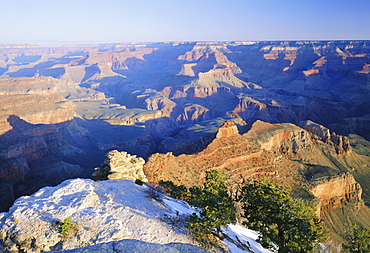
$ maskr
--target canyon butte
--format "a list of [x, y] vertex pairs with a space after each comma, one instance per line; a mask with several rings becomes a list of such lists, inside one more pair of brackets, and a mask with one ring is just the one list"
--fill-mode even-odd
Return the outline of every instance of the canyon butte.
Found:
[[91, 178], [95, 168], [103, 162], [105, 154], [112, 150], [123, 151], [145, 159], [144, 170], [147, 179], [154, 184], [163, 179], [188, 186], [199, 185], [204, 182], [205, 172], [215, 169], [225, 172], [230, 179], [230, 191], [236, 194], [240, 185], [265, 176], [282, 185], [291, 187], [295, 196], [303, 197], [317, 202], [317, 212], [324, 222], [328, 235], [337, 242], [342, 242], [346, 231], [354, 222], [370, 228], [370, 41], [264, 41], [260, 42], [179, 42], [84, 45], [45, 47], [34, 45], [0, 45], [0, 211], [7, 211], [16, 198], [33, 193], [45, 186], [53, 186], [72, 178]]

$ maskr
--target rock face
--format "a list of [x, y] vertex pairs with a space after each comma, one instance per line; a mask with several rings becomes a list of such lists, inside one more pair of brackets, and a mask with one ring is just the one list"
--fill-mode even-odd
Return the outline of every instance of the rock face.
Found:
[[[1, 244], [5, 246], [5, 250], [12, 250], [12, 252], [33, 252], [67, 250], [102, 243], [127, 239], [133, 239], [151, 243], [164, 244], [173, 243], [194, 244], [193, 239], [183, 230], [161, 221], [167, 216], [176, 216], [175, 211], [165, 204], [147, 197], [147, 186], [140, 186], [129, 180], [111, 180], [95, 182], [87, 179], [76, 179], [66, 181], [56, 187], [47, 187], [40, 190], [32, 196], [23, 197], [18, 199], [8, 213], [0, 213], [0, 236]], [[61, 224], [66, 218], [70, 218], [75, 227], [69, 230], [65, 235], [60, 234]], [[130, 241], [131, 247], [139, 247], [140, 244]], [[107, 245], [99, 248], [106, 249], [112, 246]], [[142, 247], [149, 246], [143, 242]]]
[[261, 148], [271, 151], [279, 152], [285, 154], [289, 154], [296, 153], [300, 150], [306, 149], [311, 150], [313, 145], [310, 137], [307, 131], [305, 131], [298, 127], [292, 124], [272, 124], [260, 121], [256, 121], [252, 126], [251, 130], [246, 134], [256, 139], [261, 146]]
[[1, 164], [0, 174], [0, 178], [8, 181], [15, 185], [18, 185], [25, 181], [26, 177], [30, 171], [30, 169], [25, 158], [21, 157], [17, 157], [11, 159], [4, 157], [5, 158], [0, 158]]
[[318, 214], [323, 221], [326, 228], [327, 236], [333, 239], [331, 240], [344, 241], [341, 237], [347, 233], [349, 227], [351, 227], [353, 223], [360, 224], [368, 228], [370, 216], [369, 209], [366, 205], [365, 207], [362, 197], [363, 190], [360, 184], [355, 180], [354, 176], [347, 172], [340, 175], [333, 176], [319, 180], [313, 183], [314, 186], [311, 191], [319, 201], [318, 206]]
[[[291, 179], [283, 180], [287, 172], [282, 169], [285, 166], [292, 166], [299, 172], [299, 165], [275, 154], [273, 150], [261, 150], [257, 141], [253, 140], [245, 135], [240, 135], [235, 124], [230, 122], [225, 122], [219, 129], [216, 138], [202, 151], [196, 154], [175, 156], [171, 153], [163, 154], [158, 153], [151, 156], [148, 161], [144, 166], [144, 171], [150, 181], [166, 180], [170, 180], [178, 184], [185, 184], [186, 186], [199, 185], [203, 182], [206, 171], [216, 169], [224, 172], [228, 174], [233, 182], [240, 182], [245, 180], [264, 176], [277, 177], [279, 181], [285, 181], [285, 183], [293, 181], [294, 175]], [[292, 175], [295, 173], [288, 172]]]
[[126, 152], [120, 152], [116, 150], [112, 150], [106, 154], [106, 158], [103, 163], [101, 168], [96, 168], [93, 174], [93, 179], [98, 180], [127, 179], [135, 181], [137, 179], [138, 179], [144, 182], [148, 182], [147, 181], [146, 177], [143, 171], [143, 165], [145, 164], [145, 160], [139, 156], [137, 159], [136, 155], [132, 156]]
[[351, 148], [349, 140], [347, 137], [338, 135], [334, 132], [332, 132], [327, 128], [323, 126], [308, 120], [309, 121], [304, 121], [300, 123], [300, 126], [305, 129], [309, 131], [313, 134], [313, 138], [317, 139], [326, 143], [334, 146], [338, 155], [341, 155], [347, 153], [351, 151]]
[[226, 121], [219, 129], [218, 133], [216, 134], [216, 138], [225, 138], [240, 134], [239, 133], [237, 127], [234, 123], [230, 121]]
[[2, 179], [0, 179], [0, 212], [3, 212], [8, 210], [9, 206], [11, 206], [14, 200], [14, 196], [13, 185], [12, 183], [6, 180]]
[[[6, 120], [13, 129], [0, 136], [0, 160], [2, 161], [0, 165], [0, 178], [9, 181], [13, 186], [12, 192], [16, 198], [22, 195], [31, 194], [44, 186], [51, 185], [55, 185], [69, 178], [84, 175], [80, 166], [69, 163], [74, 155], [80, 152], [77, 148], [70, 145], [66, 139], [61, 133], [59, 128], [53, 125], [33, 125], [23, 120], [17, 116], [12, 115]], [[59, 157], [65, 157], [70, 156], [69, 162], [65, 162]]]
[[352, 175], [348, 173], [345, 173], [338, 177], [330, 179], [324, 182], [322, 182], [316, 186], [312, 188], [312, 192], [320, 201], [320, 212], [323, 212], [327, 210], [332, 210], [339, 209], [347, 203], [352, 203], [356, 205], [358, 209], [362, 208], [364, 204], [362, 198], [362, 189], [359, 183], [357, 183]]

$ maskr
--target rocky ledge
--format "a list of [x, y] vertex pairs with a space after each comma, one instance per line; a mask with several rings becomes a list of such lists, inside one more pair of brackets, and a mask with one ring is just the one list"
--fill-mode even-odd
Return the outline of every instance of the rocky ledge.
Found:
[[334, 132], [331, 131], [327, 128], [321, 125], [316, 123], [309, 120], [305, 121], [300, 122], [300, 126], [304, 129], [310, 132], [311, 132], [313, 140], [314, 139], [319, 140], [332, 146], [335, 147], [336, 152], [338, 155], [342, 155], [347, 153], [351, 151], [352, 150], [350, 144], [349, 139], [345, 136], [338, 135]]
[[[55, 187], [47, 187], [42, 189], [30, 196], [19, 198], [13, 205], [8, 213], [0, 213], [0, 251], [21, 252], [35, 252], [68, 250], [97, 244], [126, 239], [132, 239], [159, 244], [177, 243], [186, 244], [195, 244], [191, 236], [181, 227], [164, 221], [166, 217], [178, 217], [174, 210], [163, 202], [150, 198], [147, 192], [149, 188], [145, 186], [140, 186], [129, 180], [110, 180], [95, 182], [88, 179], [75, 179], [66, 181]], [[181, 202], [177, 205], [186, 205]]]

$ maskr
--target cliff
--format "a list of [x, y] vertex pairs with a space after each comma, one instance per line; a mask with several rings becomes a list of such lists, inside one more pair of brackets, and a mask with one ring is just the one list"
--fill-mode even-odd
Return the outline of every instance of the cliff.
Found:
[[339, 155], [347, 153], [352, 151], [349, 140], [347, 137], [338, 135], [334, 132], [331, 132], [329, 129], [322, 126], [311, 121], [305, 121], [300, 123], [300, 126], [305, 129], [312, 133], [312, 138], [317, 139], [321, 141], [331, 145], [335, 147], [336, 153]]
[[319, 183], [310, 190], [320, 201], [320, 212], [324, 212], [327, 210], [333, 210], [342, 208], [346, 204], [352, 203], [356, 205], [356, 209], [361, 209], [364, 205], [362, 198], [362, 188], [359, 183], [357, 183], [352, 175], [348, 173], [346, 173], [337, 177], [329, 179]]
[[[71, 127], [72, 122], [64, 122], [59, 125], [31, 124], [14, 115], [10, 115], [7, 120], [12, 129], [1, 135], [0, 155], [2, 162], [0, 166], [0, 177], [8, 182], [12, 185], [11, 191], [5, 189], [0, 193], [1, 197], [9, 196], [13, 196], [12, 201], [14, 201], [14, 197], [18, 197], [27, 194], [31, 194], [42, 187], [49, 185], [55, 185], [66, 179], [84, 175], [83, 169], [79, 166], [73, 163], [73, 158], [84, 154], [84, 152], [71, 144], [67, 141], [66, 137], [62, 135], [63, 128]], [[11, 206], [11, 202], [6, 205], [2, 205], [1, 210], [4, 211]]]
[[[240, 135], [234, 124], [227, 122], [221, 126], [215, 139], [202, 151], [197, 154], [175, 156], [171, 153], [163, 154], [155, 154], [149, 158], [148, 162], [143, 166], [149, 181], [170, 180], [178, 184], [183, 184], [189, 187], [201, 184], [204, 179], [205, 171], [216, 169], [228, 174], [231, 191], [237, 194], [238, 188], [245, 183], [266, 176], [270, 178], [279, 184], [292, 187], [294, 195], [317, 201], [318, 205], [318, 214], [323, 218], [346, 209], [346, 215], [367, 226], [368, 222], [361, 219], [361, 215], [370, 215], [369, 210], [364, 204], [362, 197], [363, 189], [351, 173], [356, 168], [361, 169], [362, 176], [369, 175], [367, 170], [362, 168], [368, 167], [369, 157], [357, 154], [349, 149], [345, 152], [338, 153], [338, 145], [344, 142], [328, 142], [315, 134], [292, 124], [272, 124], [257, 120], [246, 134]], [[330, 234], [339, 242], [344, 234], [344, 229], [335, 229], [336, 224], [343, 228], [349, 225], [348, 221], [343, 220], [345, 216], [336, 214], [336, 221], [326, 220], [326, 225]], [[345, 139], [345, 137], [330, 134], [337, 139]], [[368, 193], [368, 186], [364, 183], [364, 188]], [[312, 122], [320, 129], [326, 129]]]

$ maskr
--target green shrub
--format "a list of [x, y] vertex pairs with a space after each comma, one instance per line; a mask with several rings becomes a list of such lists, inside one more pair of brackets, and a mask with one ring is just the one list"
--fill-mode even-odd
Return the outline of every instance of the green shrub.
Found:
[[165, 181], [161, 180], [160, 179], [159, 184], [163, 189], [165, 194], [173, 198], [179, 199], [186, 200], [188, 195], [188, 189], [183, 185], [176, 185], [171, 181]]
[[357, 224], [353, 224], [352, 227], [352, 231], [348, 232], [347, 236], [346, 237], [346, 241], [347, 243], [343, 245], [343, 248], [348, 252], [354, 253], [355, 252], [361, 253], [370, 252], [370, 228], [363, 227], [359, 227]]
[[72, 231], [76, 229], [76, 225], [74, 224], [73, 223], [71, 218], [67, 218], [62, 221], [64, 222], [57, 222], [57, 223], [60, 227], [60, 234], [63, 236], [68, 237]]
[[244, 212], [242, 216], [246, 220], [242, 223], [249, 228], [260, 232], [258, 240], [263, 246], [272, 249], [279, 247], [278, 253], [295, 252], [311, 252], [317, 246], [317, 240], [321, 238], [323, 233], [323, 229], [320, 220], [316, 217], [315, 208], [312, 204], [308, 204], [303, 199], [293, 198], [290, 194], [290, 190], [279, 185], [266, 178], [261, 178], [260, 180], [248, 185], [244, 186], [242, 190], [242, 208]]
[[189, 203], [195, 207], [200, 215], [192, 214], [188, 221], [187, 228], [191, 230], [195, 239], [202, 243], [203, 247], [208, 250], [211, 244], [212, 246], [212, 235], [219, 236], [221, 227], [228, 225], [228, 224], [236, 222], [236, 210], [233, 202], [229, 194], [226, 179], [227, 181], [226, 175], [214, 169], [213, 171], [207, 172], [206, 181], [202, 187], [195, 186], [190, 188]]

